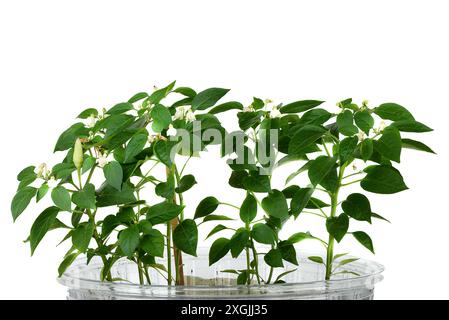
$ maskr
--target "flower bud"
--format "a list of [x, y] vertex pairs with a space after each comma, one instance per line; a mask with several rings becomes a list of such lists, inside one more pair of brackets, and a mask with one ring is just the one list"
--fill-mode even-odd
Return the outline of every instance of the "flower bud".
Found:
[[80, 139], [78, 138], [75, 142], [74, 150], [73, 155], [73, 161], [75, 166], [78, 170], [82, 167], [84, 158], [84, 153], [82, 143]]

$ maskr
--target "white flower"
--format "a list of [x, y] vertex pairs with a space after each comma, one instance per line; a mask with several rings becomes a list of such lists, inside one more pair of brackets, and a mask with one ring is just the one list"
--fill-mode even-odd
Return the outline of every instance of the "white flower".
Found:
[[281, 116], [281, 112], [279, 111], [277, 107], [273, 107], [271, 112], [270, 113], [270, 118], [277, 118]]
[[357, 135], [359, 142], [363, 142], [361, 141], [365, 140], [366, 136], [365, 132], [359, 130], [359, 131]]
[[96, 118], [93, 114], [89, 116], [86, 120], [86, 126], [89, 128], [93, 128], [95, 126], [96, 122]]
[[149, 143], [153, 143], [156, 139], [157, 136], [153, 135], [149, 135], [148, 140]]
[[39, 178], [44, 177], [46, 176], [48, 171], [46, 163], [43, 163], [34, 169], [34, 172]]
[[255, 110], [253, 106], [251, 105], [247, 106], [245, 106], [242, 111], [245, 112], [254, 112]]
[[56, 180], [54, 176], [52, 176], [47, 182], [47, 184], [49, 188], [53, 188], [57, 187], [58, 183], [58, 181]]
[[384, 130], [386, 127], [387, 126], [384, 120], [382, 120], [379, 125], [379, 129], [378, 129], [380, 132]]
[[182, 120], [184, 118], [185, 108], [182, 106], [178, 108], [177, 107], [176, 112], [174, 116], [174, 120]]
[[186, 115], [185, 119], [186, 117], [186, 121], [191, 122], [195, 121], [196, 119], [195, 115], [194, 114], [190, 109], [189, 111], [187, 111]]
[[99, 167], [104, 168], [102, 167], [106, 166], [109, 162], [107, 158], [107, 155], [101, 154], [100, 154], [98, 159], [98, 163]]
[[352, 169], [355, 171], [358, 171], [358, 169], [355, 163], [352, 165]]
[[176, 136], [177, 130], [173, 127], [174, 126], [170, 124], [169, 127], [169, 129], [167, 131], [167, 135], [170, 136]]

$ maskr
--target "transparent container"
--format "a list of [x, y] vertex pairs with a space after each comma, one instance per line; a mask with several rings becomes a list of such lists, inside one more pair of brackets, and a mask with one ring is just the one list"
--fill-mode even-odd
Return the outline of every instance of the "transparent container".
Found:
[[[104, 282], [100, 281], [101, 260], [92, 260], [87, 266], [85, 258], [78, 258], [58, 281], [68, 288], [68, 300], [119, 300], [123, 299], [156, 300], [181, 300], [186, 299], [229, 300], [369, 300], [373, 299], [375, 284], [383, 279], [382, 273], [384, 269], [382, 265], [368, 260], [361, 259], [344, 266], [344, 270], [359, 274], [357, 275], [347, 273], [338, 275], [328, 281], [324, 280], [324, 266], [310, 261], [306, 257], [298, 257], [299, 267], [287, 263], [284, 269], [276, 267], [276, 275], [288, 270], [297, 269], [282, 278], [286, 283], [282, 284], [256, 285], [236, 285], [236, 275], [231, 273], [222, 273], [227, 269], [246, 269], [246, 258], [233, 259], [229, 256], [209, 267], [207, 251], [203, 251], [196, 257], [183, 255], [185, 276], [187, 285], [183, 286], [168, 286], [165, 279], [158, 272], [150, 269], [152, 285], [138, 285], [138, 274], [135, 263], [125, 259], [118, 261], [111, 270], [113, 278], [119, 278], [127, 281], [117, 282]], [[262, 278], [266, 279], [270, 268], [262, 261], [258, 270]]]

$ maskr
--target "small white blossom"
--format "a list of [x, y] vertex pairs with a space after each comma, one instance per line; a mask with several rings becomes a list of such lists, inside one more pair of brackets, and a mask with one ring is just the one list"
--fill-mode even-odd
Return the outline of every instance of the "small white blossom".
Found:
[[366, 136], [365, 132], [359, 130], [358, 134], [357, 135], [359, 142], [361, 142], [365, 140]]
[[104, 168], [104, 166], [106, 166], [109, 162], [106, 155], [102, 154], [100, 154], [98, 158], [98, 163], [99, 167]]
[[271, 111], [270, 114], [270, 118], [277, 118], [281, 116], [281, 112], [279, 111], [277, 107], [274, 106]]
[[177, 107], [176, 112], [174, 116], [174, 120], [182, 120], [184, 118], [185, 108], [182, 106], [178, 108]]
[[58, 181], [56, 180], [54, 176], [52, 176], [47, 182], [47, 184], [49, 188], [53, 188], [57, 187], [58, 183]]
[[169, 129], [167, 131], [167, 135], [170, 136], [176, 136], [177, 130], [173, 127], [174, 126], [170, 124], [169, 127]]
[[95, 126], [96, 122], [96, 117], [94, 115], [90, 115], [86, 120], [86, 126], [89, 128], [93, 128]]
[[148, 140], [149, 143], [154, 143], [152, 142], [156, 141], [157, 136], [153, 135], [149, 135]]
[[46, 163], [43, 163], [34, 169], [34, 173], [40, 178], [45, 176], [47, 171], [48, 171]]
[[362, 106], [367, 107], [369, 102], [368, 100], [363, 100], [362, 102]]
[[383, 131], [386, 127], [387, 126], [384, 120], [382, 120], [379, 125], [379, 129], [378, 127], [379, 132]]
[[195, 115], [194, 114], [190, 109], [189, 112], [188, 110], [185, 117], [186, 119], [186, 121], [191, 122], [195, 121], [196, 119]]
[[251, 105], [247, 106], [245, 106], [242, 111], [245, 112], [254, 112], [255, 110], [253, 106]]

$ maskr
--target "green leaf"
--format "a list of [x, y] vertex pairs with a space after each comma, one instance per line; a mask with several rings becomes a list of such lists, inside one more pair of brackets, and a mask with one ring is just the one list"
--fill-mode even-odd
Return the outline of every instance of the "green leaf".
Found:
[[118, 220], [116, 216], [112, 215], [107, 215], [109, 216], [106, 216], [102, 223], [102, 230], [101, 234], [102, 238], [104, 238], [108, 236], [116, 227], [120, 225], [120, 221]]
[[86, 128], [85, 127], [83, 123], [77, 123], [73, 125], [68, 129], [61, 134], [56, 144], [54, 151], [62, 151], [70, 149], [74, 144], [76, 139], [80, 137], [81, 136], [86, 136], [90, 133], [89, 132], [90, 129]]
[[283, 259], [295, 265], [298, 265], [296, 250], [292, 243], [288, 241], [282, 241], [278, 243], [278, 248], [280, 251]]
[[234, 101], [230, 101], [219, 105], [213, 108], [208, 112], [211, 114], [216, 114], [228, 111], [229, 110], [241, 110], [243, 109], [243, 105], [239, 102]]
[[378, 107], [374, 108], [373, 112], [383, 119], [388, 120], [394, 121], [409, 120], [414, 120], [414, 118], [410, 112], [405, 108], [397, 104], [393, 103], [385, 103], [383, 104], [382, 104]]
[[334, 237], [337, 242], [340, 242], [343, 238], [347, 232], [349, 227], [349, 219], [347, 215], [345, 214], [341, 214], [337, 217], [331, 217], [327, 218], [326, 223], [326, 227], [329, 234]]
[[360, 153], [362, 158], [365, 162], [369, 160], [372, 157], [374, 149], [373, 142], [373, 140], [368, 138], [367, 138], [360, 143]]
[[152, 206], [148, 210], [147, 215], [147, 219], [154, 225], [165, 223], [172, 220], [176, 217], [183, 211], [184, 207], [173, 203], [165, 201]]
[[[145, 235], [140, 242], [140, 246], [144, 251], [152, 256], [159, 257], [163, 257], [164, 253], [164, 248], [165, 244], [164, 240], [164, 236], [159, 230], [155, 229], [151, 229], [147, 231]], [[176, 230], [175, 228], [175, 232], [176, 234]]]
[[62, 163], [55, 165], [52, 169], [52, 173], [58, 181], [60, 179], [64, 180], [72, 175], [72, 174], [76, 169], [73, 163], [74, 162], [70, 163]]
[[247, 229], [242, 228], [238, 230], [237, 230], [230, 240], [229, 245], [232, 257], [237, 258], [247, 245], [249, 240], [250, 235]]
[[215, 197], [210, 196], [203, 199], [198, 205], [195, 212], [194, 219], [204, 217], [210, 214], [216, 210], [220, 203]]
[[197, 183], [194, 176], [192, 175], [186, 175], [182, 177], [179, 182], [178, 187], [174, 188], [177, 193], [182, 193], [187, 191], [193, 187]]
[[188, 87], [179, 87], [172, 91], [178, 93], [179, 93], [185, 96], [192, 98], [197, 94], [194, 90]]
[[94, 209], [96, 208], [96, 203], [95, 188], [93, 184], [86, 184], [82, 190], [73, 193], [72, 198], [72, 202], [74, 203], [81, 208]]
[[308, 111], [302, 115], [298, 122], [298, 125], [305, 125], [309, 124], [314, 125], [321, 125], [328, 121], [332, 116], [332, 114], [328, 112], [328, 111], [324, 109], [319, 108], [317, 109], [313, 109]]
[[173, 181], [166, 181], [168, 182], [163, 182], [156, 185], [155, 192], [158, 196], [165, 198], [169, 200], [173, 199], [174, 194], [175, 190], [174, 186]]
[[402, 145], [401, 137], [398, 129], [394, 127], [390, 126], [384, 129], [382, 136], [379, 139], [374, 141], [374, 148], [383, 156], [388, 159], [400, 163], [400, 157], [401, 153]]
[[133, 107], [132, 103], [128, 102], [125, 102], [117, 104], [107, 111], [106, 113], [110, 115], [120, 114], [124, 113], [133, 109]]
[[197, 256], [198, 235], [198, 231], [197, 226], [194, 220], [189, 219], [185, 219], [177, 226], [173, 233], [173, 239], [175, 244], [177, 248], [186, 253], [193, 256]]
[[296, 171], [289, 175], [286, 180], [285, 184], [288, 184], [290, 182], [297, 176], [303, 172], [307, 171], [311, 163], [311, 161], [309, 161], [306, 163], [300, 168]]
[[73, 246], [79, 250], [81, 252], [85, 252], [88, 248], [90, 242], [93, 237], [95, 226], [92, 222], [88, 222], [90, 223], [82, 223], [77, 226], [72, 232], [72, 240]]
[[349, 195], [346, 200], [342, 202], [342, 208], [345, 213], [349, 216], [356, 220], [360, 221], [364, 221], [371, 222], [371, 208], [370, 203], [367, 197], [362, 194], [358, 193], [354, 193]]
[[230, 251], [229, 242], [231, 241], [225, 238], [219, 238], [211, 245], [209, 253], [209, 266], [213, 265], [213, 264], [221, 259]]
[[262, 193], [269, 192], [271, 191], [271, 187], [269, 177], [266, 175], [261, 175], [257, 172], [251, 172], [249, 176], [243, 178], [242, 182], [244, 187], [246, 190], [258, 193]]
[[241, 206], [240, 211], [240, 218], [244, 223], [248, 224], [252, 222], [257, 215], [257, 210], [258, 204], [257, 206], [257, 201], [254, 197], [254, 196], [248, 193]]
[[137, 155], [142, 151], [146, 144], [148, 139], [148, 134], [146, 133], [138, 133], [132, 137], [125, 149], [125, 162], [127, 162]]
[[287, 241], [292, 244], [300, 242], [304, 240], [311, 239], [316, 239], [316, 238], [312, 236], [309, 232], [305, 233], [303, 232], [298, 232], [289, 237]]
[[288, 104], [280, 108], [280, 112], [284, 114], [287, 113], [298, 113], [303, 112], [316, 107], [322, 104], [325, 101], [309, 100], [301, 100], [303, 101], [298, 101], [291, 103]]
[[283, 220], [288, 217], [288, 205], [286, 199], [284, 195], [281, 191], [277, 190], [272, 190], [272, 192], [266, 197], [262, 201], [261, 205], [265, 212], [270, 216]]
[[223, 215], [209, 215], [205, 217], [204, 216], [203, 222], [214, 221], [226, 221], [235, 220], [233, 219]]
[[403, 180], [403, 178], [399, 171], [393, 167], [388, 165], [377, 165], [369, 168], [368, 173], [365, 177], [361, 182], [361, 186], [364, 190], [375, 193], [384, 194], [391, 194], [403, 191], [408, 189]]
[[323, 258], [318, 256], [312, 256], [308, 257], [309, 260], [316, 263], [323, 264], [324, 264]]
[[123, 252], [128, 257], [132, 256], [139, 245], [140, 239], [139, 230], [137, 225], [133, 225], [123, 230], [119, 233], [118, 239], [118, 243], [120, 248]]
[[173, 141], [159, 140], [155, 143], [154, 148], [154, 152], [157, 158], [168, 167], [171, 167], [173, 163], [173, 160], [176, 154], [176, 149], [174, 149], [178, 143], [179, 142]]
[[199, 93], [193, 98], [191, 106], [193, 111], [196, 110], [204, 110], [216, 104], [229, 90], [230, 89], [216, 88], [209, 88]]
[[97, 207], [105, 207], [109, 206], [127, 204], [135, 202], [137, 200], [134, 195], [134, 188], [126, 183], [122, 185], [122, 190], [120, 191], [111, 186], [107, 183], [104, 183], [98, 191], [97, 196]]
[[137, 93], [128, 100], [129, 103], [134, 103], [139, 101], [148, 97], [148, 93], [144, 92], [140, 92], [138, 93]]
[[71, 199], [70, 194], [64, 187], [60, 186], [58, 186], [52, 190], [51, 196], [53, 201], [55, 205], [64, 211], [72, 212], [71, 211]]
[[352, 234], [356, 240], [369, 250], [374, 254], [374, 249], [372, 241], [368, 234], [364, 233], [366, 232], [359, 231], [355, 231], [357, 232], [353, 232]]
[[17, 175], [17, 180], [19, 181], [23, 181], [23, 180], [28, 178], [31, 176], [36, 176], [36, 174], [34, 171], [36, 167], [34, 166], [30, 166], [25, 168]]
[[339, 149], [339, 154], [340, 162], [343, 164], [347, 162], [347, 161], [351, 162], [353, 159], [353, 155], [357, 147], [358, 143], [358, 139], [355, 135], [354, 137], [348, 137], [344, 139], [340, 142]]
[[251, 234], [254, 240], [260, 243], [265, 244], [274, 244], [276, 240], [276, 236], [273, 230], [268, 226], [265, 224], [259, 223], [254, 225], [252, 229]]
[[121, 191], [123, 178], [123, 170], [120, 164], [116, 161], [112, 161], [110, 162], [104, 166], [103, 170], [105, 178], [108, 184], [113, 187], [119, 191]]
[[259, 124], [262, 114], [259, 110], [258, 112], [239, 112], [237, 115], [238, 119], [239, 127], [244, 131]]
[[164, 98], [172, 91], [174, 87], [176, 82], [174, 81], [167, 86], [163, 88], [156, 90], [152, 93], [148, 99], [149, 103], [153, 104], [157, 104]]
[[89, 171], [94, 166], [96, 162], [96, 158], [95, 158], [91, 156], [87, 156], [84, 160], [82, 168], [82, 172], [83, 174]]
[[369, 135], [370, 130], [373, 128], [374, 124], [374, 119], [371, 115], [369, 111], [365, 110], [357, 112], [354, 115], [355, 124], [364, 132], [368, 135]]
[[346, 136], [350, 136], [354, 135], [358, 133], [358, 128], [354, 125], [353, 120], [353, 113], [349, 110], [345, 110], [337, 116], [337, 123], [338, 129], [340, 133]]
[[98, 115], [98, 110], [94, 108], [88, 108], [81, 112], [77, 117], [77, 118], [82, 119], [86, 119], [90, 117], [91, 116], [97, 117]]
[[151, 116], [153, 119], [152, 129], [156, 132], [160, 132], [167, 128], [172, 121], [172, 118], [170, 113], [168, 109], [162, 105], [158, 104], [159, 105], [154, 106], [151, 111]]
[[311, 125], [306, 125], [300, 129], [294, 134], [289, 143], [288, 151], [289, 155], [301, 155], [305, 153], [312, 143], [316, 141], [324, 135], [326, 131], [325, 129], [319, 126]]
[[37, 189], [32, 187], [24, 187], [24, 188], [18, 191], [14, 197], [11, 204], [11, 210], [14, 222], [17, 218], [18, 218], [21, 213], [27, 208], [32, 198], [36, 195]]
[[243, 184], [243, 179], [247, 177], [248, 175], [249, 174], [245, 171], [232, 171], [231, 175], [228, 182], [231, 187], [243, 189], [245, 188]]
[[274, 268], [279, 267], [283, 267], [282, 254], [280, 250], [278, 249], [272, 249], [264, 256], [264, 260], [269, 266]]
[[412, 120], [403, 120], [401, 121], [397, 121], [392, 123], [392, 126], [396, 127], [399, 131], [406, 132], [415, 132], [417, 133], [430, 132], [434, 130], [425, 125], [419, 122]]
[[308, 171], [308, 175], [311, 182], [314, 186], [321, 184], [326, 177], [332, 173], [335, 168], [336, 164], [336, 159], [331, 157], [321, 156], [311, 161]]
[[47, 183], [43, 183], [39, 189], [37, 190], [36, 201], [37, 202], [38, 202], [43, 199], [49, 190], [49, 187]]
[[402, 147], [405, 148], [412, 149], [425, 152], [432, 153], [436, 154], [435, 153], [432, 149], [423, 143], [415, 140], [409, 139], [404, 138], [403, 140], [402, 138]]
[[210, 231], [211, 232], [207, 235], [206, 239], [207, 239], [213, 235], [223, 230], [227, 230], [228, 228], [225, 226], [220, 224], [216, 226]]
[[290, 208], [291, 206], [291, 214], [295, 216], [296, 217], [300, 214], [307, 205], [309, 202], [314, 191], [314, 189], [312, 188], [303, 188], [298, 191], [295, 194], [291, 201]]
[[58, 268], [58, 276], [61, 277], [70, 265], [73, 263], [80, 253], [78, 252], [74, 252], [76, 253], [72, 253], [66, 256], [61, 263]]
[[45, 235], [51, 228], [54, 224], [56, 217], [60, 210], [59, 208], [53, 206], [46, 209], [37, 217], [33, 224], [31, 228], [29, 240], [30, 240], [31, 254], [32, 256], [36, 248]]

